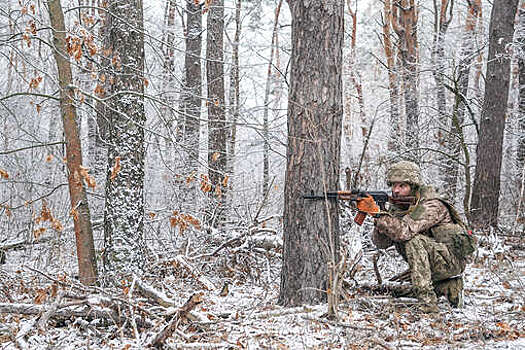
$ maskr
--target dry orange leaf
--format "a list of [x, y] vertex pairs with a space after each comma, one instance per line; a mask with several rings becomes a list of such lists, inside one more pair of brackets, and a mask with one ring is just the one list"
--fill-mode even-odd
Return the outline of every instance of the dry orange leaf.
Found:
[[214, 152], [212, 155], [212, 161], [215, 161], [213, 162], [217, 161], [220, 156], [220, 153], [218, 152]]
[[120, 157], [118, 155], [115, 159], [115, 164], [113, 168], [111, 173], [110, 180], [113, 181], [116, 177], [120, 171], [121, 169], [120, 161]]
[[38, 241], [38, 239], [46, 230], [46, 228], [42, 228], [44, 227], [37, 229], [33, 231], [35, 239], [37, 239]]
[[86, 183], [89, 189], [90, 188], [95, 189], [96, 187], [96, 183], [95, 179], [91, 176], [90, 176], [88, 172], [88, 168], [81, 166], [80, 167], [80, 174]]
[[0, 169], [0, 176], [5, 179], [8, 179], [9, 177], [8, 173], [6, 173], [8, 172], [2, 169]]
[[46, 300], [47, 296], [47, 291], [44, 289], [39, 289], [37, 292], [37, 294], [34, 300], [35, 304], [41, 304]]
[[54, 156], [50, 154], [50, 155], [47, 156], [45, 161], [49, 163], [50, 162], [53, 160]]

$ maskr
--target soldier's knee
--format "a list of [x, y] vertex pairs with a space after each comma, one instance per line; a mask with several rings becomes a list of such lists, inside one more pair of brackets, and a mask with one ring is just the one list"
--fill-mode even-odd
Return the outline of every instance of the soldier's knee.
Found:
[[421, 246], [424, 242], [424, 236], [419, 234], [418, 234], [406, 242], [406, 245], [410, 247], [417, 247]]

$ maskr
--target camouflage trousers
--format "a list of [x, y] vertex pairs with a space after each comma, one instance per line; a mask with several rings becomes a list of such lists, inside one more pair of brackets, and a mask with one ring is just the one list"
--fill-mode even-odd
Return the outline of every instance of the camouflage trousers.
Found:
[[439, 243], [427, 236], [420, 234], [407, 241], [404, 245], [404, 249], [407, 261], [411, 269], [411, 279], [413, 291], [418, 299], [424, 303], [433, 304], [437, 303], [437, 297], [434, 290], [439, 290], [440, 281], [446, 280], [451, 277], [461, 274], [464, 270], [466, 264], [464, 260], [457, 257], [447, 245], [443, 243]]

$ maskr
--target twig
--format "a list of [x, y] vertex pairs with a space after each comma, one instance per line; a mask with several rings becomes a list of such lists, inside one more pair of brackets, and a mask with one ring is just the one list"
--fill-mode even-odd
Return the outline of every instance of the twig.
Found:
[[203, 293], [199, 292], [193, 294], [174, 316], [169, 323], [162, 328], [160, 332], [153, 336], [153, 338], [148, 342], [148, 346], [152, 346], [157, 347], [163, 344], [165, 340], [173, 334], [177, 328], [181, 320], [193, 309], [203, 301], [202, 299]]
[[378, 261], [381, 256], [382, 256], [382, 252], [380, 251], [379, 251], [373, 255], [373, 265], [376, 278], [379, 286], [381, 286], [383, 281], [378, 268]]

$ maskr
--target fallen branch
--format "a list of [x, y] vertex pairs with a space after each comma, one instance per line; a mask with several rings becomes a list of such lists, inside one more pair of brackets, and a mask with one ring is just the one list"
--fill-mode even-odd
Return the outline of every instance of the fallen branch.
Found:
[[389, 281], [393, 282], [397, 281], [398, 282], [410, 282], [411, 280], [411, 270], [409, 269], [389, 279]]
[[136, 285], [138, 292], [148, 299], [166, 308], [175, 306], [175, 302], [171, 299], [167, 297], [165, 293], [157, 290], [151, 286], [145, 285], [142, 281], [138, 280]]
[[187, 258], [181, 255], [177, 255], [173, 261], [173, 262], [187, 270], [191, 276], [195, 278], [205, 289], [209, 290], [213, 290], [215, 289], [215, 285], [206, 277], [202, 275], [200, 275], [195, 272], [197, 270], [185, 259]]
[[153, 336], [151, 340], [148, 342], [148, 346], [152, 346], [157, 347], [161, 345], [164, 341], [174, 333], [182, 319], [193, 309], [203, 301], [202, 299], [203, 293], [199, 292], [200, 293], [194, 293], [188, 300], [179, 310], [174, 316], [169, 323], [162, 328], [160, 332]]

